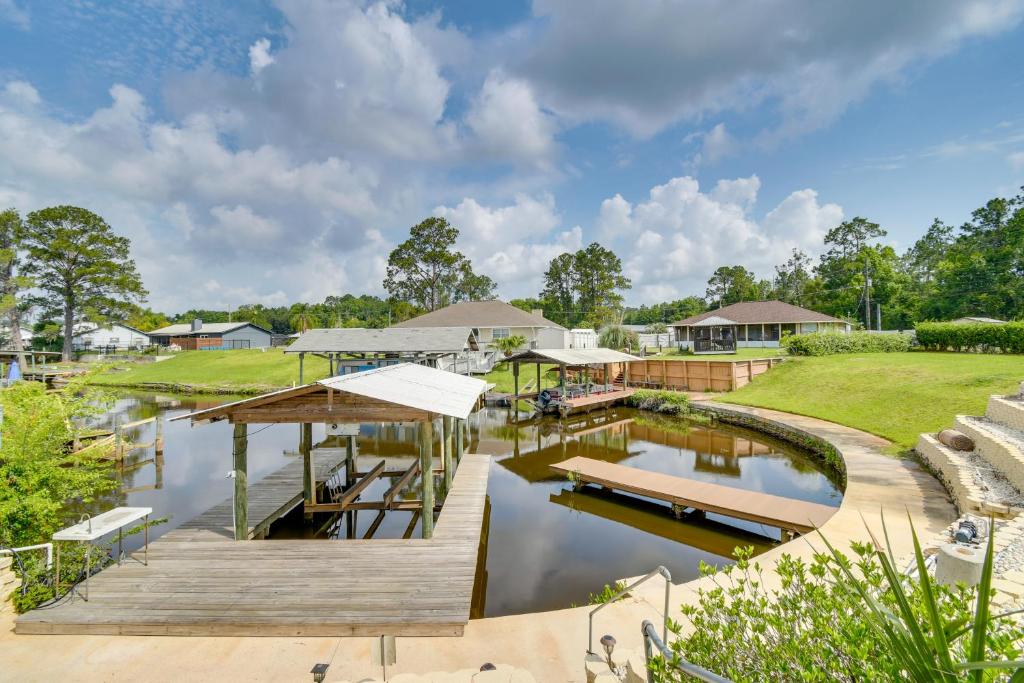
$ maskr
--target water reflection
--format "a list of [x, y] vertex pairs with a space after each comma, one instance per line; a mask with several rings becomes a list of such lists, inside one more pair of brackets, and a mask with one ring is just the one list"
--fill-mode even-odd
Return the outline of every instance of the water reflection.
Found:
[[[513, 424], [506, 409], [488, 408], [470, 417], [470, 452], [492, 454], [485, 527], [472, 614], [492, 616], [580, 605], [610, 581], [644, 573], [660, 563], [668, 567], [677, 581], [697, 576], [698, 561], [723, 564], [735, 546], [753, 546], [758, 553], [770, 548], [778, 533], [761, 525], [708, 515], [706, 519], [675, 519], [666, 505], [588, 488], [574, 493], [564, 478], [551, 472], [550, 465], [575, 455], [835, 506], [842, 499], [836, 480], [800, 451], [744, 429], [695, 425], [625, 409], [603, 411], [563, 422], [550, 418]], [[176, 526], [231, 496], [231, 481], [224, 478], [230, 466], [230, 424], [214, 423], [193, 428], [184, 422], [164, 423], [166, 449], [161, 459], [146, 448], [133, 453], [119, 472], [124, 488], [92, 509], [106, 509], [114, 505], [144, 505], [171, 519], [160, 532]], [[354, 511], [341, 518], [320, 517], [307, 524], [299, 508], [271, 529], [271, 539], [302, 537], [377, 538], [419, 537], [419, 518], [413, 511], [401, 510], [380, 515], [374, 510]], [[408, 424], [363, 425], [358, 439], [357, 470], [367, 472], [384, 456], [389, 475], [372, 483], [362, 499], [377, 501], [416, 457], [415, 429]], [[299, 430], [294, 424], [254, 428], [248, 451], [250, 481], [255, 481], [298, 457]], [[127, 421], [155, 415], [164, 418], [229, 400], [126, 394], [115, 408]], [[326, 437], [322, 425], [313, 425], [316, 453], [345, 448], [341, 440]], [[153, 424], [141, 426], [130, 438], [140, 443], [153, 439]], [[402, 500], [416, 500], [418, 482], [398, 496]]]

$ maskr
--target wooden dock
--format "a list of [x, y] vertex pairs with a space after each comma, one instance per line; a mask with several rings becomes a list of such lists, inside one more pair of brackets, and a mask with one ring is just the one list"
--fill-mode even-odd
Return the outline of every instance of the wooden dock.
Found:
[[600, 485], [606, 488], [669, 503], [679, 512], [688, 508], [767, 525], [796, 533], [807, 533], [824, 524], [839, 508], [737, 488], [704, 482], [581, 457], [574, 457], [551, 466], [551, 470], [571, 478], [580, 485], [588, 483]]
[[[199, 543], [183, 534], [168, 533], [150, 545], [148, 567], [131, 561], [104, 570], [90, 579], [90, 601], [78, 599], [21, 615], [16, 622], [16, 633], [223, 636], [460, 636], [469, 618], [484, 515], [490, 455], [464, 455], [431, 539], [233, 541], [211, 539]], [[222, 522], [218, 517], [209, 516], [216, 526]]]

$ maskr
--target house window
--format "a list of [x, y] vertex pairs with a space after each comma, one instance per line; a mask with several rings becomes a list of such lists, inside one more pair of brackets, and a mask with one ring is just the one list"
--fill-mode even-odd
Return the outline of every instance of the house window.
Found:
[[493, 328], [492, 335], [492, 339], [502, 339], [510, 337], [510, 328]]

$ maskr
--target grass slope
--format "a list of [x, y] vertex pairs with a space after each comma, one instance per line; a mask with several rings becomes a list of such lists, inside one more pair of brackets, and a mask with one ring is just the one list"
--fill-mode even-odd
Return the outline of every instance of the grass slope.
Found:
[[1011, 393], [1024, 378], [1024, 356], [912, 352], [840, 355], [808, 358], [792, 358], [744, 387], [718, 399], [723, 402], [771, 408], [820, 418], [861, 429], [888, 438], [900, 449], [912, 448], [921, 432], [935, 432], [950, 426], [956, 414], [983, 414], [989, 395]]
[[[512, 365], [508, 363], [499, 363], [493, 370], [482, 377], [486, 381], [496, 384], [494, 391], [501, 393], [514, 393], [514, 379], [512, 373]], [[521, 364], [520, 369], [519, 385], [521, 391], [532, 379], [536, 384], [536, 366], [532, 364]], [[548, 371], [558, 366], [552, 364], [541, 364], [541, 376], [542, 389], [559, 385], [557, 374], [548, 376]], [[536, 386], [530, 389], [535, 390]]]
[[[261, 393], [278, 388], [289, 387], [298, 382], [298, 358], [296, 354], [285, 354], [279, 349], [268, 350], [188, 351], [180, 352], [170, 359], [155, 363], [126, 365], [88, 378], [88, 383], [121, 386], [165, 385], [169, 390], [175, 388], [186, 391], [218, 393], [228, 391], [235, 393]], [[325, 359], [307, 356], [304, 365], [304, 380], [309, 381], [327, 376], [328, 364]]]

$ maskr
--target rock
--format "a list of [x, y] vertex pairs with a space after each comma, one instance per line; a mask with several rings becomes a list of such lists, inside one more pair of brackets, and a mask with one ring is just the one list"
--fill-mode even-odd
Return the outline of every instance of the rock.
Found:
[[951, 585], [960, 582], [970, 585], [976, 585], [980, 582], [985, 554], [984, 548], [953, 543], [949, 543], [940, 547], [937, 559], [935, 574], [935, 580], [941, 584]]

